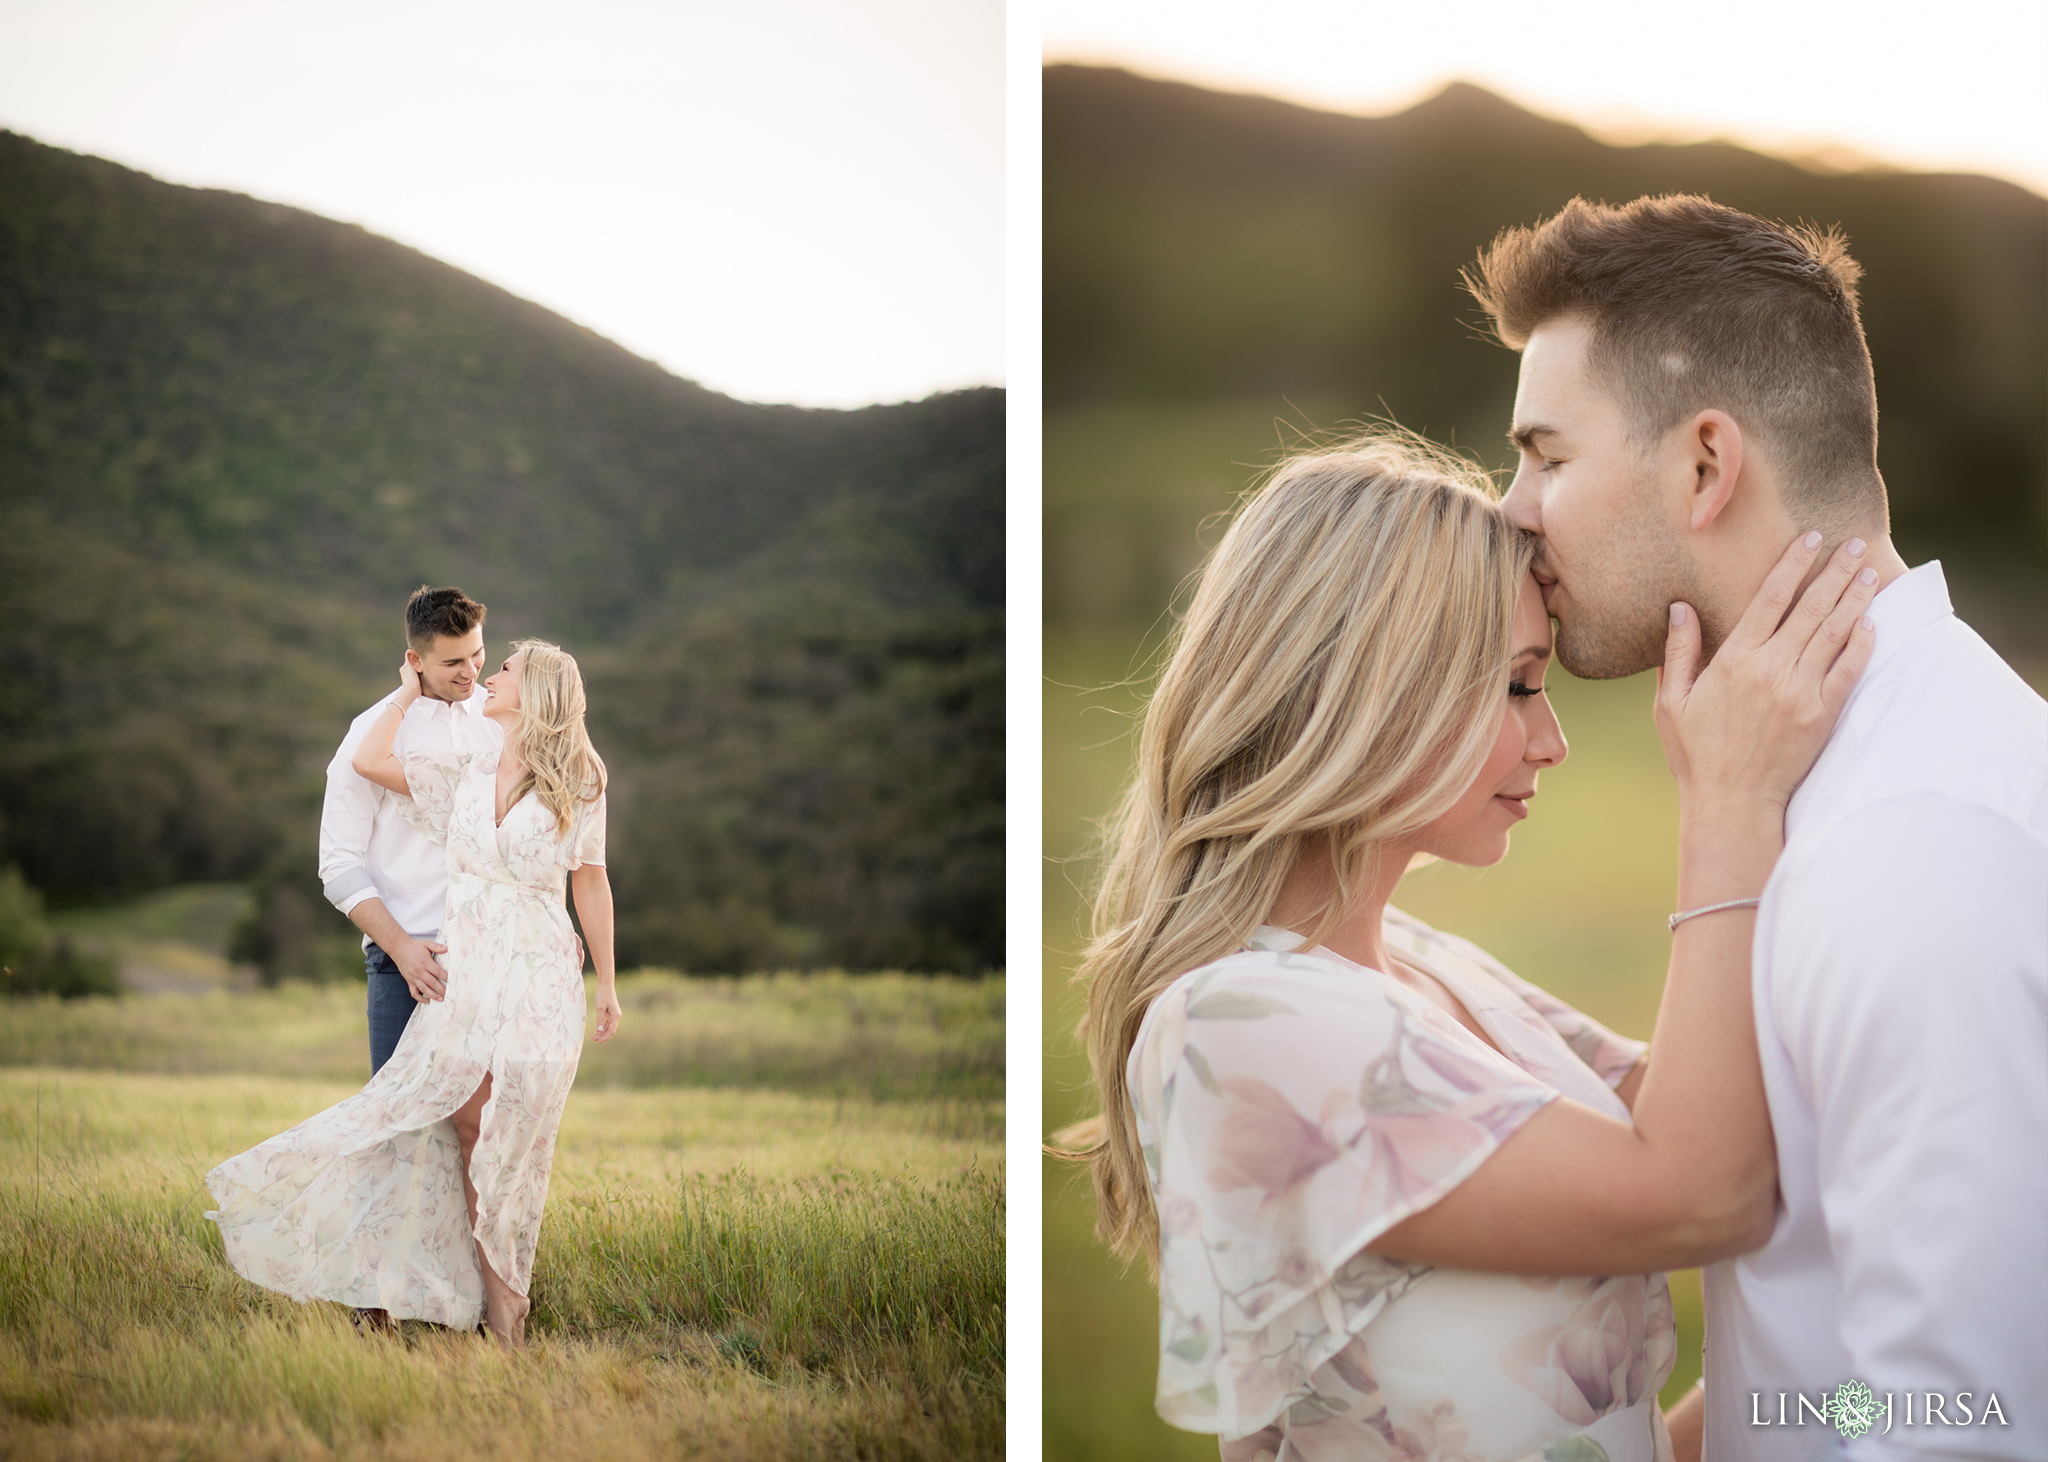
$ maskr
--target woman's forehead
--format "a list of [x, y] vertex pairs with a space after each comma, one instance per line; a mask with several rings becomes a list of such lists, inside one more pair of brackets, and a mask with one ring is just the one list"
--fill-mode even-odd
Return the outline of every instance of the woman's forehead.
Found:
[[1533, 649], [1540, 649], [1547, 653], [1551, 643], [1551, 622], [1546, 607], [1532, 577], [1526, 577], [1517, 601], [1514, 625], [1514, 653], [1519, 655]]

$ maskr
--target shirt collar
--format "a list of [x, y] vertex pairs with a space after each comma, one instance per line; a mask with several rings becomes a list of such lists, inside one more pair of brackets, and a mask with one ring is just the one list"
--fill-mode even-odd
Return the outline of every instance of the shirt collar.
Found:
[[1277, 926], [1260, 925], [1245, 942], [1245, 948], [1252, 951], [1286, 953], [1305, 952], [1309, 946], [1305, 936]]
[[[481, 714], [482, 693], [477, 691], [463, 701], [451, 703], [423, 695], [416, 699], [407, 714], [422, 710], [430, 716], [462, 712], [473, 717]], [[399, 692], [395, 691], [386, 699], [394, 700]]]
[[1890, 583], [1875, 596], [1867, 612], [1876, 627], [1876, 640], [1870, 661], [1861, 679], [1865, 680], [1919, 631], [1954, 613], [1940, 562], [1932, 559]]

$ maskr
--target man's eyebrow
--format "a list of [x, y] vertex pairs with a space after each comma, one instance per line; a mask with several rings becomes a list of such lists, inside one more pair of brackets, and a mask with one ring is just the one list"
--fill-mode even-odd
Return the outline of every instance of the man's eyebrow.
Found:
[[1517, 449], [1526, 450], [1531, 448], [1536, 438], [1543, 436], [1558, 435], [1557, 429], [1545, 424], [1533, 423], [1516, 425], [1508, 433], [1510, 441]]

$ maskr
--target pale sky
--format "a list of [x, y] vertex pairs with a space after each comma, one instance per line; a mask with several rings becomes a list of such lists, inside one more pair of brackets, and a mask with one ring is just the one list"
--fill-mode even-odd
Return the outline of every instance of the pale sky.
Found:
[[363, 225], [555, 310], [679, 374], [743, 399], [843, 407], [1004, 380], [1003, 0], [578, 0], [333, 0], [320, 5], [259, 0], [0, 0], [0, 126], [189, 185], [227, 188]]
[[1453, 78], [1472, 80], [1539, 112], [1582, 123], [1613, 141], [1728, 139], [1791, 154], [1842, 150], [1907, 168], [1987, 172], [2048, 193], [2048, 5], [2041, 0], [1943, 0], [1934, 4], [1823, 5], [1813, 0], [1719, 0], [1709, 7], [1640, 0], [1464, 0], [1458, 4], [1296, 0], [1042, 0], [1045, 59], [1120, 65], [1217, 89], [1262, 93], [1330, 110], [1372, 115], [1401, 110]]

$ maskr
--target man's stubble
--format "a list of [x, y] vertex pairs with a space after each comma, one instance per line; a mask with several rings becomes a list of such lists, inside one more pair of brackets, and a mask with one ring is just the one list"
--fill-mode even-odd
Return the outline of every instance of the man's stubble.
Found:
[[[1654, 491], [1648, 482], [1633, 484], [1624, 499], [1632, 508], [1598, 543], [1580, 551], [1578, 562], [1561, 566], [1551, 555], [1547, 539], [1539, 547], [1537, 565], [1560, 579], [1569, 608], [1558, 616], [1556, 659], [1576, 678], [1602, 680], [1626, 677], [1664, 663], [1671, 603], [1679, 600], [1701, 608], [1697, 574], [1656, 509]], [[1701, 618], [1710, 631], [1701, 666], [1722, 637], [1709, 612]]]
[[468, 689], [458, 689], [452, 676], [434, 676], [422, 673], [421, 680], [422, 693], [426, 696], [452, 705], [468, 699], [473, 695], [475, 686], [481, 680], [474, 680]]

